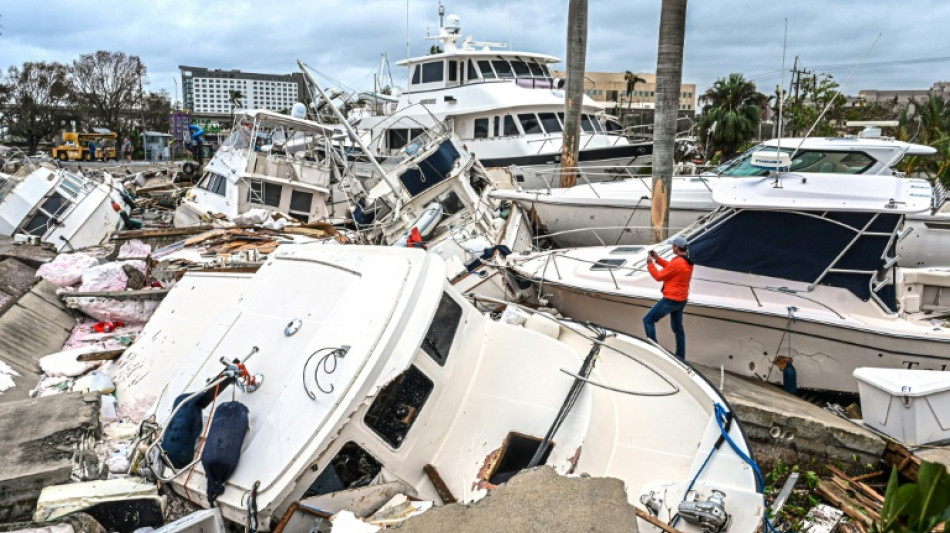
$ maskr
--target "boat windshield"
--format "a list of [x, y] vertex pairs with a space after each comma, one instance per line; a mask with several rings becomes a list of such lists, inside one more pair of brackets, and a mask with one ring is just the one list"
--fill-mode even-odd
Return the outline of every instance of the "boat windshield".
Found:
[[[863, 173], [873, 165], [876, 160], [862, 152], [811, 150], [800, 150], [794, 154], [789, 171], [796, 172], [809, 172], [859, 174]], [[724, 176], [741, 177], [766, 176], [769, 169], [753, 166], [750, 160], [753, 154], [764, 149], [775, 152], [777, 148], [760, 144], [721, 165], [713, 170], [715, 174]], [[791, 147], [779, 150], [790, 155], [796, 150]]]

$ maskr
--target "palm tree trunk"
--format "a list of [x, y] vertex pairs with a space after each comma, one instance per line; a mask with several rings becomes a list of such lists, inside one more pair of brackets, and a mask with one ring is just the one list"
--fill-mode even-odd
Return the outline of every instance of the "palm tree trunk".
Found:
[[652, 202], [651, 217], [653, 232], [653, 242], [661, 242], [668, 237], [670, 199], [674, 161], [674, 149], [681, 83], [687, 0], [662, 0], [658, 45], [658, 56], [656, 74], [656, 101], [654, 121]]
[[565, 119], [562, 149], [560, 187], [573, 187], [576, 182], [576, 170], [578, 158], [584, 85], [584, 78], [586, 59], [588, 0], [570, 0], [568, 18], [568, 37], [566, 74]]

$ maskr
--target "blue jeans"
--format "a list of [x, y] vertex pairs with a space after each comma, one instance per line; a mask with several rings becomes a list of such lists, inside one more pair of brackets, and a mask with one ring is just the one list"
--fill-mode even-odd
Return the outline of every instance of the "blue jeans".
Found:
[[650, 310], [643, 318], [643, 324], [647, 337], [655, 342], [657, 341], [656, 334], [655, 323], [668, 315], [670, 316], [671, 327], [675, 336], [676, 344], [675, 356], [681, 360], [685, 361], [685, 352], [686, 346], [685, 331], [683, 325], [683, 312], [687, 302], [679, 302], [665, 298], [661, 298]]

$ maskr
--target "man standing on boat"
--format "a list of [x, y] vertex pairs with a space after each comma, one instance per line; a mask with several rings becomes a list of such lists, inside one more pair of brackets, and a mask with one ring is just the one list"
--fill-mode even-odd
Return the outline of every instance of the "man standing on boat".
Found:
[[[648, 255], [647, 264], [648, 271], [655, 280], [663, 283], [662, 290], [662, 297], [643, 318], [643, 324], [647, 337], [656, 342], [656, 334], [655, 323], [669, 314], [671, 327], [676, 339], [676, 357], [685, 361], [685, 348], [686, 342], [683, 324], [683, 312], [687, 302], [690, 282], [693, 271], [693, 261], [689, 258], [688, 244], [685, 238], [681, 236], [676, 236], [670, 242], [675, 256], [672, 260], [668, 261], [658, 256], [655, 251], [650, 251]], [[663, 269], [658, 269], [656, 265]]]

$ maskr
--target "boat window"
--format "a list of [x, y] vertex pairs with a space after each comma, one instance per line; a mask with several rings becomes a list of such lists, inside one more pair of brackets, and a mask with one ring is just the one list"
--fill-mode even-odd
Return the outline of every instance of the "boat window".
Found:
[[62, 213], [69, 204], [68, 200], [63, 196], [54, 192], [42, 203], [41, 208], [43, 211], [53, 216], [56, 216]]
[[422, 349], [441, 366], [445, 364], [455, 337], [462, 315], [462, 307], [447, 294], [443, 292], [438, 308], [422, 343]]
[[614, 249], [610, 252], [611, 255], [632, 254], [641, 252], [645, 248], [642, 246], [621, 246]]
[[412, 82], [412, 84], [418, 84], [420, 83], [420, 79], [421, 67], [420, 65], [415, 65], [413, 69]]
[[527, 63], [519, 59], [510, 62], [516, 76], [520, 78], [525, 77], [531, 77], [529, 68]]
[[439, 82], [443, 81], [444, 69], [444, 62], [440, 60], [440, 61], [426, 63], [422, 65], [422, 83], [426, 83]]
[[561, 113], [557, 113], [557, 115], [561, 125], [563, 126], [565, 123], [565, 115], [562, 111]]
[[554, 133], [561, 132], [562, 128], [560, 122], [559, 122], [555, 113], [539, 113], [538, 116], [543, 126], [544, 130], [548, 133]]
[[603, 133], [604, 131], [603, 125], [600, 121], [596, 116], [591, 116], [591, 121], [595, 129], [598, 133]]
[[529, 61], [527, 64], [531, 72], [534, 77], [544, 77], [544, 73], [540, 65], [539, 65], [534, 61]]
[[493, 131], [492, 136], [495, 137], [499, 137], [499, 131], [500, 127], [501, 119], [499, 116], [495, 116], [493, 122]]
[[478, 71], [477, 67], [476, 67], [474, 62], [470, 58], [468, 61], [468, 70], [467, 77], [470, 82], [477, 79], [480, 77]]
[[544, 77], [551, 78], [552, 76], [546, 64], [541, 64], [540, 66], [542, 70]]
[[206, 172], [202, 177], [199, 182], [197, 186], [198, 188], [208, 190], [209, 186], [212, 176], [210, 173]]
[[273, 207], [279, 206], [282, 189], [281, 185], [265, 182], [261, 180], [251, 180], [248, 195], [248, 202], [253, 203], [267, 205]]
[[[799, 172], [811, 172], [857, 174], [863, 173], [874, 164], [875, 160], [863, 152], [845, 152], [803, 150], [797, 152], [791, 162], [790, 171]], [[768, 169], [753, 166], [751, 160], [753, 154], [761, 150], [777, 151], [777, 147], [767, 147], [762, 144], [753, 148], [713, 170], [717, 174], [739, 177], [758, 176], [764, 176], [768, 174]], [[794, 147], [781, 148], [781, 151], [790, 154], [794, 151]]]
[[594, 132], [596, 131], [593, 124], [590, 116], [586, 114], [581, 116], [581, 122], [582, 130], [586, 132]]
[[478, 67], [480, 71], [483, 78], [488, 79], [492, 79], [497, 78], [492, 68], [490, 61], [484, 60], [478, 60]]
[[433, 382], [415, 366], [410, 366], [407, 370], [384, 387], [378, 394], [364, 417], [364, 423], [393, 448], [399, 449], [433, 389]]
[[491, 62], [496, 72], [498, 77], [502, 79], [509, 79], [515, 77], [511, 69], [511, 65], [505, 60], [499, 58]]
[[623, 131], [623, 126], [618, 122], [614, 120], [606, 120], [606, 130], [609, 132], [618, 132]]
[[50, 216], [38, 210], [30, 218], [22, 227], [22, 232], [37, 236], [43, 236], [48, 229], [51, 218]]
[[485, 118], [474, 119], [474, 138], [477, 139], [487, 138], [488, 136], [489, 127], [488, 123], [489, 119]]
[[444, 214], [448, 216], [454, 215], [464, 209], [464, 205], [455, 191], [451, 190], [446, 194], [437, 200], [442, 205]]
[[504, 127], [503, 131], [505, 136], [518, 136], [520, 133], [514, 119], [511, 115], [505, 115], [504, 120]]
[[311, 209], [313, 197], [313, 193], [306, 192], [298, 190], [292, 190], [289, 210], [291, 215], [303, 214], [303, 220], [308, 220]]
[[448, 80], [451, 82], [458, 82], [458, 62], [454, 60], [450, 60], [448, 63]]
[[306, 492], [305, 497], [322, 495], [359, 487], [367, 486], [375, 479], [382, 469], [381, 463], [357, 444], [351, 441], [346, 443], [324, 469]]
[[536, 115], [532, 113], [528, 114], [519, 114], [518, 117], [522, 125], [522, 128], [526, 134], [543, 133], [539, 122]]
[[78, 195], [82, 187], [82, 181], [79, 177], [64, 171], [62, 180], [60, 183], [59, 190], [71, 198], [75, 199]]
[[604, 259], [599, 259], [595, 264], [591, 266], [590, 270], [595, 271], [611, 270], [616, 270], [627, 262], [625, 259], [620, 259], [606, 258]]
[[[523, 469], [527, 468], [543, 439], [512, 432], [506, 438], [501, 449], [501, 454], [487, 478], [490, 483], [496, 485], [504, 483]], [[542, 455], [541, 464], [545, 464], [554, 447], [553, 443], [549, 443], [548, 447]]]
[[227, 179], [224, 177], [219, 175], [215, 184], [213, 189], [209, 191], [220, 196], [225, 196], [226, 192], [227, 184]]

